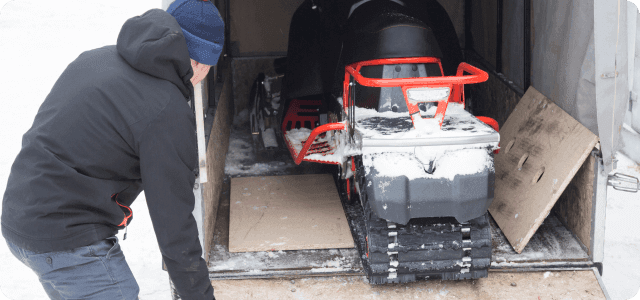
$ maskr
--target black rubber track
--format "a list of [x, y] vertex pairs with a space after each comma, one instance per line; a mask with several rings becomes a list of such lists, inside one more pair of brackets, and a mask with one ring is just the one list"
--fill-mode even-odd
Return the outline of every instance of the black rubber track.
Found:
[[[361, 157], [356, 157], [356, 185], [360, 186], [360, 199], [352, 196], [351, 201], [343, 201], [343, 205], [348, 217], [353, 236], [359, 250], [367, 277], [372, 284], [400, 283], [410, 282], [422, 279], [437, 279], [450, 280], [473, 279], [487, 277], [491, 259], [491, 232], [487, 214], [463, 224], [458, 223], [454, 218], [435, 218], [413, 219], [406, 225], [394, 224], [396, 228], [389, 228], [387, 221], [379, 218], [370, 210], [364, 188], [365, 183], [364, 172]], [[389, 276], [389, 269], [395, 269], [396, 276]], [[344, 193], [344, 180], [338, 180]], [[395, 245], [391, 249], [390, 244]]]

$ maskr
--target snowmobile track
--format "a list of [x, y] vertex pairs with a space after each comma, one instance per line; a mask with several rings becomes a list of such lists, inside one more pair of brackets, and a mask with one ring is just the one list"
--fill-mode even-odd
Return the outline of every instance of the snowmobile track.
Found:
[[434, 218], [414, 219], [405, 225], [388, 222], [379, 218], [370, 210], [364, 188], [365, 180], [361, 157], [355, 157], [357, 182], [360, 201], [356, 201], [356, 197], [352, 197], [351, 201], [347, 200], [344, 180], [338, 180], [341, 190], [343, 207], [347, 215], [354, 240], [358, 248], [366, 274], [371, 284], [404, 283], [424, 279], [463, 280], [487, 277], [491, 261], [491, 228], [487, 214], [461, 224], [453, 218]]

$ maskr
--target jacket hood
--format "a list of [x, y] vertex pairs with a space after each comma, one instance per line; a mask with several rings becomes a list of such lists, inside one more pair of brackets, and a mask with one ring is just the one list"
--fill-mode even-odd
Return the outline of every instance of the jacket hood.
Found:
[[128, 19], [124, 24], [117, 39], [117, 50], [120, 56], [124, 58], [127, 63], [137, 70], [155, 77], [167, 80], [176, 85], [185, 97], [189, 98], [192, 88], [190, 80], [193, 75], [186, 41], [181, 28], [173, 16], [160, 9], [152, 9], [139, 16]]

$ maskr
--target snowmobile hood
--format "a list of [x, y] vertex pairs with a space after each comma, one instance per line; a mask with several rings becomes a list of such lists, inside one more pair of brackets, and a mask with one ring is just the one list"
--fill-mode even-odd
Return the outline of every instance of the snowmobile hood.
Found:
[[189, 98], [192, 87], [190, 80], [193, 75], [186, 41], [181, 28], [173, 16], [160, 9], [152, 9], [141, 15], [131, 18], [124, 23], [117, 40], [117, 50], [127, 63], [137, 70], [155, 77], [167, 80], [176, 85], [185, 97]]

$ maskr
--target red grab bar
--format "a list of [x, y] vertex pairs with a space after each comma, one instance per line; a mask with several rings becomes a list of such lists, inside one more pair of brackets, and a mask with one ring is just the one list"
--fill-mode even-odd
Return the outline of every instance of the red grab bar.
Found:
[[[437, 63], [442, 71], [442, 66], [439, 58], [431, 57], [412, 57], [410, 58], [392, 58], [364, 61], [351, 64], [345, 67], [345, 77], [343, 85], [343, 108], [346, 113], [348, 108], [353, 103], [353, 99], [350, 99], [351, 75], [360, 85], [372, 87], [401, 87], [408, 104], [409, 112], [413, 119], [414, 115], [419, 111], [418, 107], [409, 103], [406, 93], [407, 89], [419, 87], [448, 87], [451, 89], [450, 96], [446, 101], [440, 101], [436, 114], [440, 126], [444, 118], [444, 114], [449, 102], [456, 102], [464, 105], [464, 91], [462, 87], [465, 84], [472, 84], [486, 81], [489, 77], [488, 73], [467, 63], [460, 63], [455, 76], [443, 76], [408, 78], [395, 78], [391, 79], [375, 78], [367, 78], [360, 74], [362, 66], [404, 64], [427, 63]], [[471, 75], [462, 75], [466, 72]]]
[[[360, 74], [360, 69], [364, 66], [388, 64], [428, 63], [439, 63], [439, 59], [430, 57], [422, 58], [406, 58], [384, 59], [365, 61], [352, 64], [345, 67], [346, 72], [353, 76], [360, 85], [374, 87], [390, 87], [412, 85], [438, 85], [461, 84], [467, 84], [480, 83], [488, 80], [488, 73], [464, 62], [459, 65], [457, 71], [457, 76], [419, 77], [421, 78], [395, 78], [391, 79], [375, 78], [369, 78], [365, 77]], [[462, 75], [464, 71], [471, 75]]]
[[308, 138], [302, 148], [300, 152], [295, 158], [294, 160], [297, 165], [301, 163], [306, 155], [306, 153], [313, 143], [318, 135], [325, 132], [333, 130], [345, 130], [345, 123], [328, 123], [330, 124], [325, 124], [317, 127], [311, 132]]

